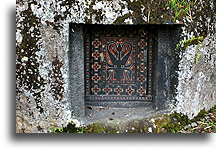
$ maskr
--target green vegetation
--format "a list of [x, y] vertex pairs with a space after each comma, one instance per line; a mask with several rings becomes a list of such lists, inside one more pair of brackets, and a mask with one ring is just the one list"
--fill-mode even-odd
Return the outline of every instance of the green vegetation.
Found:
[[106, 130], [101, 124], [97, 122], [98, 123], [94, 123], [86, 128], [89, 134], [90, 133], [106, 133], [105, 130]]
[[173, 20], [174, 22], [179, 19], [183, 18], [185, 15], [186, 17], [186, 15], [188, 11], [191, 15], [190, 10], [191, 12], [190, 8], [191, 2], [189, 2], [186, 0], [169, 0], [169, 4], [168, 2], [167, 7], [168, 8], [170, 7], [171, 10], [174, 14]]
[[191, 120], [193, 122], [191, 123], [195, 123], [198, 125], [196, 126], [192, 126], [181, 130], [180, 132], [183, 133], [208, 133], [213, 132], [211, 133], [216, 133], [216, 122], [215, 117], [216, 109], [216, 105], [215, 107], [211, 109], [207, 112], [204, 110], [201, 111], [198, 115], [198, 116]]
[[[51, 132], [54, 133], [197, 133], [212, 132], [216, 132], [216, 123], [215, 118], [216, 106], [215, 106], [207, 112], [205, 110], [201, 110], [199, 114], [194, 118], [190, 120], [187, 116], [176, 112], [168, 115], [159, 116], [151, 119], [143, 119], [131, 121], [127, 123], [125, 123], [127, 127], [126, 130], [124, 127], [124, 129], [118, 125], [113, 126], [100, 123], [94, 123], [85, 127], [75, 127], [75, 124], [70, 123], [67, 127], [57, 129], [52, 127]], [[152, 131], [148, 129], [151, 127]]]
[[203, 36], [199, 36], [197, 37], [193, 37], [190, 39], [181, 41], [176, 45], [176, 49], [178, 49], [185, 50], [188, 46], [193, 45], [201, 44], [204, 39], [204, 37]]
[[181, 41], [176, 45], [176, 49], [180, 49], [185, 50], [188, 46], [193, 45], [198, 45], [197, 52], [194, 60], [196, 64], [197, 62], [198, 64], [198, 61], [201, 55], [200, 50], [202, 47], [202, 42], [204, 39], [204, 37], [203, 36], [199, 36], [197, 37], [193, 37], [190, 39]]
[[192, 121], [188, 119], [189, 118], [185, 115], [178, 113], [174, 112], [176, 113], [173, 113], [169, 115], [165, 115], [161, 117], [159, 117], [155, 119], [154, 123], [156, 127], [154, 130], [155, 133], [178, 133], [178, 131], [179, 131], [185, 127], [186, 125], [191, 123]]
[[74, 125], [76, 124], [70, 123], [67, 125], [67, 127], [56, 129], [58, 128], [51, 128], [51, 133], [85, 133], [85, 128], [84, 127], [80, 127], [78, 128]]
[[111, 127], [106, 127], [102, 124], [97, 122], [95, 123], [94, 123], [86, 127], [86, 133], [117, 133], [117, 130], [115, 128]]
[[202, 44], [200, 42], [198, 45], [197, 52], [195, 58], [195, 63], [198, 63], [198, 61], [201, 55], [200, 50], [202, 46]]
[[[113, 23], [116, 24], [120, 24], [125, 21], [123, 20], [129, 17], [133, 19], [134, 20], [136, 24], [150, 23], [154, 23], [156, 24], [160, 23], [164, 23], [164, 21], [176, 22], [177, 20], [182, 21], [183, 21], [183, 19], [186, 15], [189, 16], [189, 17], [192, 22], [192, 18], [191, 7], [193, 7], [194, 3], [193, 1], [183, 0], [168, 0], [164, 1], [158, 0], [151, 1], [145, 0], [139, 0], [135, 1], [125, 0], [128, 4], [128, 9], [133, 11], [131, 12], [133, 13], [129, 13], [116, 19], [117, 20]], [[144, 14], [147, 18], [147, 20], [143, 20], [142, 14], [143, 16]], [[142, 8], [145, 8], [143, 11]]]

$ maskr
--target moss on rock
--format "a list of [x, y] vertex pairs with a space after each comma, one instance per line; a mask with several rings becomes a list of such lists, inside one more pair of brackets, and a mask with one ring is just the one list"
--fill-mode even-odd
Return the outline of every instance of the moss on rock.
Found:
[[[201, 130], [189, 130], [188, 128], [188, 131], [193, 132], [203, 132], [207, 131], [205, 126], [203, 125], [209, 125], [211, 130], [211, 132], [215, 132], [216, 126], [216, 106], [207, 111], [203, 110], [194, 118], [190, 120], [187, 116], [180, 113], [176, 113], [176, 112], [171, 114], [158, 116], [153, 118], [138, 119], [130, 120], [130, 121], [108, 123], [104, 122], [97, 122], [89, 125], [85, 127], [78, 127], [80, 128], [75, 127], [75, 124], [69, 123], [68, 126], [62, 129], [52, 129], [52, 132], [57, 133], [57, 132], [76, 133], [179, 133], [186, 132], [185, 129], [187, 126], [192, 125], [192, 127], [197, 124], [200, 125]], [[208, 121], [205, 119], [207, 115], [210, 115], [212, 119]]]

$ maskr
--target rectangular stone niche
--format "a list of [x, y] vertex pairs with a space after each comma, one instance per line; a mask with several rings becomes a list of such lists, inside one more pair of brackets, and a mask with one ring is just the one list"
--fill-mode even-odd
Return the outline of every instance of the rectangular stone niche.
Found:
[[98, 119], [116, 115], [116, 118], [121, 117], [126, 114], [144, 116], [151, 112], [155, 112], [159, 110], [167, 110], [175, 90], [173, 87], [175, 82], [175, 64], [177, 64], [178, 60], [175, 55], [175, 47], [178, 40], [178, 35], [180, 31], [180, 25], [96, 25], [74, 24], [70, 24], [70, 28], [69, 41], [70, 45], [69, 56], [70, 85], [69, 90], [69, 94], [71, 101], [71, 107], [74, 117], [88, 117], [97, 116]]

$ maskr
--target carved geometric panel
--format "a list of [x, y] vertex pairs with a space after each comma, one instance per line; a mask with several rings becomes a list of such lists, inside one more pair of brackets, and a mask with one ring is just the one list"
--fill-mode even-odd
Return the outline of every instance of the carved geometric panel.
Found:
[[139, 27], [112, 26], [100, 26], [102, 27], [88, 29], [89, 30], [85, 36], [85, 68], [86, 100], [152, 100], [152, 48], [152, 40], [150, 35], [145, 28]]

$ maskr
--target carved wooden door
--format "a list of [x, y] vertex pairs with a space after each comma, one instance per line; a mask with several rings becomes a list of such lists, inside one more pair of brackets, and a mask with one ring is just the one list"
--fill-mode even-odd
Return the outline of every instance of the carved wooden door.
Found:
[[109, 101], [117, 101], [126, 100], [130, 101], [137, 100], [152, 100], [152, 50], [153, 46], [151, 37], [149, 32], [144, 27], [126, 26], [107, 26], [99, 25], [95, 27], [91, 26], [88, 30], [85, 36], [85, 86], [86, 100], [89, 101], [100, 100]]

